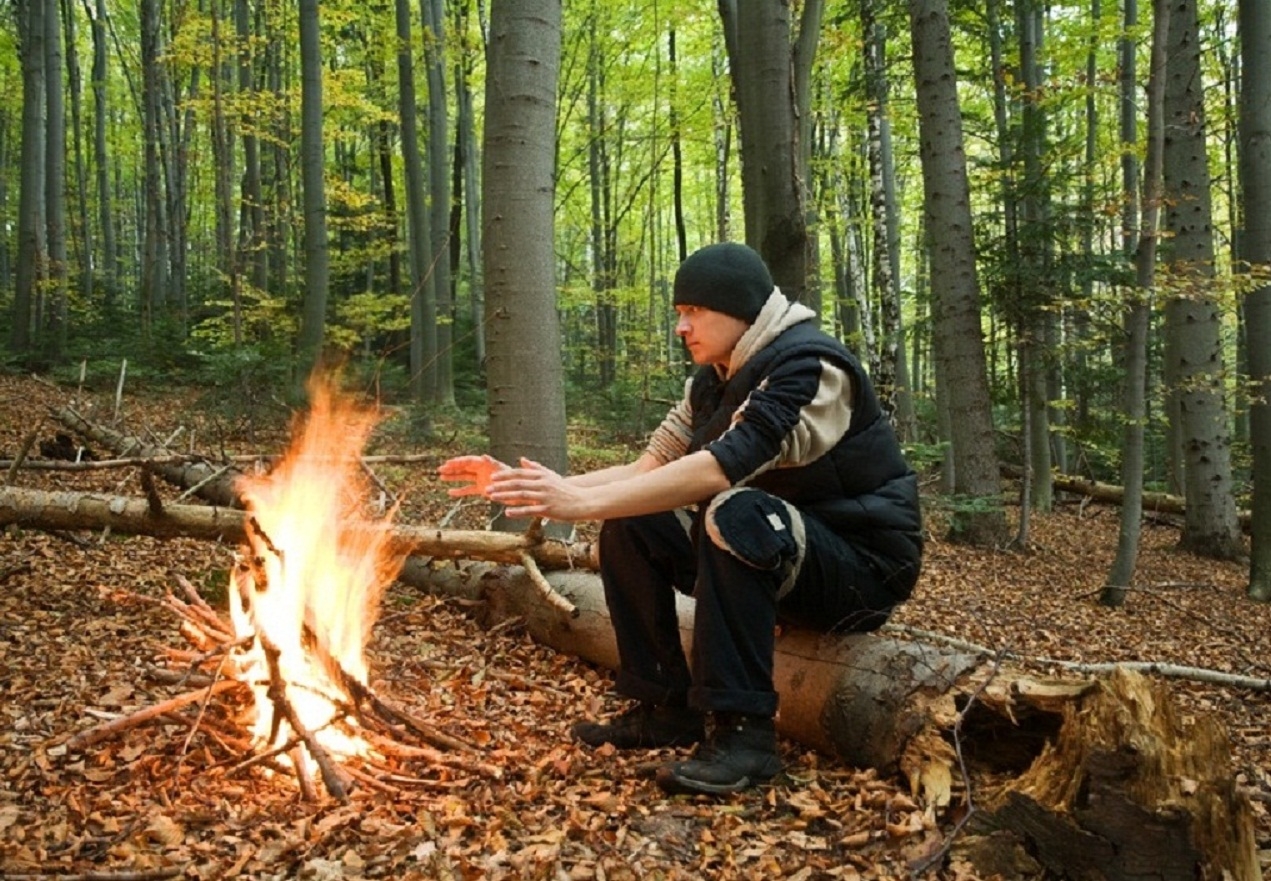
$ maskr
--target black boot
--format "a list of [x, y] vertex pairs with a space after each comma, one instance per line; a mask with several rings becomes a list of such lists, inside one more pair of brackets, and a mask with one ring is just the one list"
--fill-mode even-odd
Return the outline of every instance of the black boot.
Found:
[[576, 738], [593, 747], [610, 744], [620, 749], [648, 749], [691, 745], [702, 740], [705, 732], [704, 713], [684, 707], [662, 706], [641, 702], [606, 723], [580, 722], [573, 726], [572, 733]]
[[667, 764], [658, 769], [656, 778], [660, 787], [669, 793], [695, 793], [715, 795], [734, 793], [767, 781], [780, 772], [782, 766], [777, 751], [775, 727], [772, 719], [767, 717], [724, 714], [715, 714], [713, 729], [709, 739], [698, 747], [692, 759]]

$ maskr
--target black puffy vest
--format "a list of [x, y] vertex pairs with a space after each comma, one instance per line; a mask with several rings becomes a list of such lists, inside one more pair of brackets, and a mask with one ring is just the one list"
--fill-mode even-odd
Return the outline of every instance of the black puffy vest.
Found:
[[829, 452], [813, 462], [797, 467], [768, 469], [749, 484], [781, 498], [817, 518], [871, 556], [900, 593], [907, 596], [917, 576], [922, 549], [921, 522], [917, 477], [905, 460], [890, 421], [884, 415], [870, 380], [853, 354], [842, 344], [807, 321], [792, 326], [749, 359], [731, 379], [722, 382], [713, 367], [704, 367], [695, 375], [689, 392], [693, 418], [693, 433], [689, 451], [699, 450], [725, 432], [735, 412], [767, 374], [785, 358], [813, 356], [831, 360], [851, 372], [853, 389], [852, 414], [847, 432]]

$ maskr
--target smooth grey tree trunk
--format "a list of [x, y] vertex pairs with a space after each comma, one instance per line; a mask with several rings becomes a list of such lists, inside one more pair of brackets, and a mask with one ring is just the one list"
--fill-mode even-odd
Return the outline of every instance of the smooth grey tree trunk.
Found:
[[449, 256], [450, 217], [451, 205], [448, 100], [445, 72], [445, 32], [442, 0], [421, 0], [425, 33], [425, 58], [429, 91], [428, 117], [429, 123], [430, 230], [431, 254], [430, 279], [434, 294], [436, 331], [435, 374], [432, 402], [445, 406], [455, 403], [453, 363], [453, 325], [454, 313]]
[[[476, 368], [481, 371], [485, 362], [484, 295], [481, 261], [481, 205], [479, 175], [479, 154], [470, 73], [472, 62], [465, 52], [455, 62], [456, 89], [458, 96], [457, 123], [457, 148], [461, 158], [463, 187], [464, 248], [463, 253], [467, 268], [469, 295], [469, 314], [471, 318]], [[458, 25], [455, 32], [462, 32], [462, 26]]]
[[[790, 4], [781, 0], [719, 0], [719, 8], [726, 38], [740, 130], [746, 241], [762, 254], [778, 287], [792, 300], [803, 301], [808, 295], [808, 232], [806, 218], [806, 169], [801, 167], [804, 151], [799, 142], [800, 133], [796, 89]], [[819, 29], [819, 20], [802, 24]], [[819, 3], [806, 6], [819, 9]]]
[[[1271, 7], [1263, 0], [1239, 0], [1239, 23], [1243, 77], [1240, 108], [1240, 130], [1245, 229], [1242, 258], [1265, 269], [1271, 262]], [[1271, 602], [1271, 286], [1264, 285], [1246, 296], [1245, 313], [1251, 393], [1250, 433], [1253, 459], [1253, 492], [1249, 597], [1262, 602]]]
[[395, 14], [398, 43], [399, 113], [407, 207], [407, 235], [411, 272], [411, 324], [409, 361], [412, 397], [418, 404], [432, 403], [437, 383], [435, 354], [437, 349], [436, 299], [430, 269], [431, 224], [424, 197], [426, 189], [418, 138], [412, 33], [409, 0], [395, 0]]
[[160, 117], [161, 90], [159, 13], [157, 0], [140, 0], [143, 127], [143, 179], [144, 199], [142, 223], [144, 227], [141, 257], [139, 297], [143, 332], [150, 333], [156, 320], [165, 314], [167, 307], [166, 270], [167, 264], [167, 222], [160, 151], [160, 145], [164, 138]]
[[[1170, 11], [1169, 0], [1154, 0], [1150, 77], [1147, 95], [1147, 144], [1142, 185], [1141, 210], [1136, 211], [1139, 169], [1134, 146], [1137, 139], [1138, 105], [1134, 38], [1121, 37], [1120, 126], [1123, 147], [1122, 180], [1124, 195], [1124, 229], [1138, 231], [1137, 240], [1126, 239], [1125, 250], [1134, 259], [1136, 275], [1124, 316], [1124, 384], [1122, 394], [1125, 421], [1122, 433], [1121, 479], [1124, 492], [1120, 512], [1117, 550], [1100, 600], [1104, 605], [1121, 606], [1136, 570], [1141, 528], [1144, 482], [1147, 363], [1152, 291], [1155, 277], [1162, 178], [1164, 128], [1164, 79]], [[1138, 28], [1138, 0], [1124, 0], [1124, 33], [1133, 34]]]
[[299, 16], [301, 77], [301, 166], [304, 231], [303, 248], [305, 257], [303, 305], [298, 342], [298, 354], [302, 380], [320, 363], [325, 332], [326, 312], [329, 284], [329, 245], [326, 214], [325, 180], [325, 145], [323, 139], [323, 91], [318, 0], [299, 0]]
[[21, 167], [17, 231], [18, 252], [15, 273], [15, 294], [9, 345], [15, 354], [22, 356], [30, 353], [39, 294], [40, 268], [44, 264], [42, 224], [43, 211], [46, 131], [44, 122], [45, 92], [45, 6], [43, 0], [31, 0], [24, 6], [18, 5], [23, 86], [23, 105], [20, 161]]
[[1044, 167], [1047, 144], [1047, 118], [1042, 104], [1043, 86], [1041, 51], [1044, 37], [1044, 17], [1038, 0], [1018, 0], [1015, 7], [1022, 79], [1020, 157], [1023, 167], [1019, 238], [1020, 357], [1023, 380], [1020, 391], [1022, 407], [1027, 410], [1028, 490], [1029, 508], [1048, 512], [1053, 504], [1049, 379], [1053, 354], [1049, 344], [1055, 319], [1051, 251], [1052, 228], [1047, 193], [1050, 184]]
[[951, 538], [976, 544], [1000, 544], [1006, 535], [1006, 520], [1000, 498], [999, 464], [995, 449], [980, 311], [980, 285], [975, 259], [975, 244], [947, 0], [909, 0], [924, 188], [924, 221], [931, 277], [940, 283], [932, 286], [933, 352], [941, 396], [948, 410], [956, 503], [951, 521]]
[[118, 294], [118, 254], [112, 195], [109, 176], [110, 160], [107, 137], [108, 98], [107, 93], [108, 59], [106, 32], [106, 0], [97, 0], [91, 29], [93, 48], [92, 86], [94, 100], [93, 152], [95, 167], [95, 186], [98, 205], [98, 219], [101, 247], [99, 256], [104, 305], [108, 313], [114, 310]]
[[1186, 510], [1181, 546], [1196, 553], [1230, 560], [1244, 553], [1237, 519], [1231, 465], [1231, 424], [1224, 397], [1224, 360], [1221, 310], [1210, 290], [1215, 271], [1210, 178], [1206, 148], [1206, 113], [1200, 66], [1199, 26], [1196, 0], [1174, 0], [1171, 6], [1169, 50], [1166, 68], [1164, 166], [1165, 225], [1171, 236], [1162, 246], [1169, 268], [1170, 297], [1166, 306], [1166, 370], [1172, 414], [1181, 432]]
[[76, 230], [69, 237], [75, 245], [76, 282], [79, 294], [86, 303], [94, 303], [96, 298], [94, 274], [92, 270], [92, 255], [94, 235], [89, 218], [87, 175], [83, 133], [83, 79], [79, 59], [75, 9], [68, 2], [63, 20], [63, 42], [65, 50], [67, 89], [70, 100], [70, 127], [74, 165]]
[[59, 0], [43, 0], [45, 4], [45, 96], [46, 100], [45, 203], [46, 240], [48, 254], [49, 296], [48, 324], [42, 349], [55, 364], [65, 349], [67, 338], [68, 268], [66, 186], [66, 118], [63, 85], [64, 67]]
[[524, 455], [559, 471], [566, 468], [564, 380], [555, 287], [554, 196], [556, 92], [561, 56], [561, 0], [494, 0], [491, 4], [485, 102], [482, 248], [486, 289], [487, 385], [491, 454], [513, 463]]
[[[244, 276], [259, 293], [268, 288], [268, 251], [265, 244], [260, 145], [255, 121], [246, 119], [240, 123], [243, 158], [243, 170], [240, 192], [239, 231], [237, 248], [241, 265], [245, 264]], [[249, 95], [255, 96], [255, 53], [253, 49], [253, 31], [248, 0], [234, 0], [235, 32], [239, 42], [237, 59], [238, 89], [240, 100]]]

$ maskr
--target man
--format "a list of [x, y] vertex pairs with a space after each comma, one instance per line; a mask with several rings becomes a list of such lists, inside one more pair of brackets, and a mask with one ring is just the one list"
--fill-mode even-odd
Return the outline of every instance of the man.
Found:
[[[600, 572], [621, 658], [615, 689], [636, 703], [606, 723], [579, 722], [573, 734], [588, 745], [643, 749], [700, 744], [691, 758], [659, 767], [656, 781], [668, 792], [724, 794], [767, 781], [781, 770], [774, 725], [779, 700], [773, 685], [776, 626], [782, 621], [824, 630], [865, 631], [877, 628], [910, 593], [918, 576], [922, 545], [917, 483], [864, 371], [846, 347], [817, 328], [814, 312], [777, 291], [761, 256], [743, 244], [723, 243], [704, 247], [682, 262], [674, 280], [677, 331], [699, 368], [640, 456], [632, 463], [565, 478], [529, 459], [512, 469], [488, 457], [464, 456], [441, 465], [443, 479], [472, 481], [450, 495], [481, 493], [516, 517], [604, 521], [599, 536]], [[675, 589], [695, 597], [691, 659], [685, 660], [676, 618]]]

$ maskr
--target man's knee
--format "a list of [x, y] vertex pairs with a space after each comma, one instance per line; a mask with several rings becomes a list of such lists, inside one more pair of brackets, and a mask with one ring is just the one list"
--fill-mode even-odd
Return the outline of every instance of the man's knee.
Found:
[[717, 496], [708, 507], [705, 518], [705, 531], [712, 543], [753, 568], [771, 571], [801, 559], [805, 540], [802, 519], [797, 510], [780, 499], [760, 490], [745, 488], [733, 488]]

